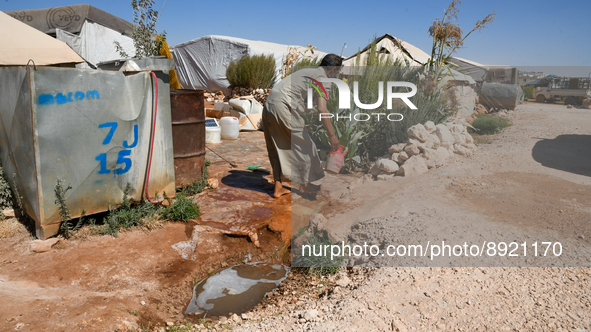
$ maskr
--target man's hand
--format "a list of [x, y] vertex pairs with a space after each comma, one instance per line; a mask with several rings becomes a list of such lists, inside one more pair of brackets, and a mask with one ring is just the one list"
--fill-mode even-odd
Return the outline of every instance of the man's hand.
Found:
[[335, 136], [337, 135], [333, 135], [329, 136], [329, 141], [331, 145], [331, 151], [335, 151], [340, 145], [339, 139]]

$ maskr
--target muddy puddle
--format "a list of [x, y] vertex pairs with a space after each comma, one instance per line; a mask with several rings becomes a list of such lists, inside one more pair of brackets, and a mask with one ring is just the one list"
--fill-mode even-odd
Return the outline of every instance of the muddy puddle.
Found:
[[194, 288], [193, 292], [193, 296], [184, 314], [191, 314], [196, 315], [207, 314], [207, 316], [226, 316], [231, 313], [240, 314], [245, 312], [253, 308], [264, 299], [265, 295], [274, 290], [282, 281], [286, 279], [290, 269], [285, 266], [276, 264], [256, 263], [248, 263], [231, 267], [211, 276], [197, 284]]

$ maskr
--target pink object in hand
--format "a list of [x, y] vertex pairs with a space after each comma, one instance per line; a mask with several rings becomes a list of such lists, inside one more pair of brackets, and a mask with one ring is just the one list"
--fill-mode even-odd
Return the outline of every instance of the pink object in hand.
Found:
[[336, 151], [331, 151], [327, 159], [327, 163], [326, 170], [333, 173], [339, 173], [339, 172], [343, 165], [345, 156], [347, 153], [347, 151], [343, 151], [344, 147], [343, 146], [339, 146]]

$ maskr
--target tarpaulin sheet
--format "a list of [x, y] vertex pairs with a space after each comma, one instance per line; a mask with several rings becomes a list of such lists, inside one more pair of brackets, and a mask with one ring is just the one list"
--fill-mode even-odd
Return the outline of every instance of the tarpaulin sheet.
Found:
[[75, 5], [38, 9], [34, 9], [15, 11], [7, 11], [6, 14], [43, 32], [49, 34], [54, 34], [57, 28], [72, 33], [79, 33], [81, 30], [85, 21], [90, 20], [124, 34], [131, 35], [134, 28], [134, 24], [87, 4], [81, 5]]
[[71, 63], [79, 63], [84, 61], [80, 56], [75, 53], [68, 45], [45, 34], [17, 20], [0, 11], [0, 25], [3, 31], [0, 35], [0, 65], [26, 65], [31, 59], [35, 65], [47, 65]]
[[491, 107], [512, 110], [516, 107], [523, 93], [523, 91], [518, 84], [510, 84], [491, 82], [483, 82], [480, 88], [479, 97], [480, 104]]
[[[288, 53], [290, 46], [260, 41], [254, 41], [233, 37], [209, 35], [173, 46], [172, 51], [178, 77], [183, 89], [206, 89], [210, 91], [225, 91], [230, 85], [226, 77], [226, 69], [231, 62], [238, 60], [246, 55], [274, 55], [278, 75], [281, 79], [281, 70], [284, 58]], [[315, 55], [324, 56], [324, 52], [314, 51]], [[295, 46], [302, 51], [306, 48], [299, 46]]]
[[[95, 65], [99, 63], [123, 58], [117, 50], [115, 46], [114, 42], [118, 42], [126, 53], [130, 56], [135, 56], [135, 48], [133, 43], [133, 39], [100, 24], [88, 21], [84, 21], [79, 36], [77, 36], [61, 29], [56, 29], [56, 38], [65, 42], [81, 56], [87, 61]], [[80, 68], [88, 68], [87, 64], [82, 64]]]

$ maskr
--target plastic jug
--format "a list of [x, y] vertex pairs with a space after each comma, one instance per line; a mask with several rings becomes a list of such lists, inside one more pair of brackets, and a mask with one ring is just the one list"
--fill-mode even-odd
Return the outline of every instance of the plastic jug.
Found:
[[239, 122], [238, 118], [229, 116], [227, 117], [222, 117], [219, 123], [221, 127], [221, 139], [233, 140], [237, 139], [239, 135]]
[[339, 146], [336, 151], [331, 151], [327, 159], [327, 163], [326, 170], [333, 173], [339, 173], [339, 172], [343, 165], [345, 156], [347, 153], [347, 151], [343, 151], [344, 147], [343, 146]]
[[206, 143], [210, 144], [214, 144], [221, 143], [221, 127], [206, 127]]

